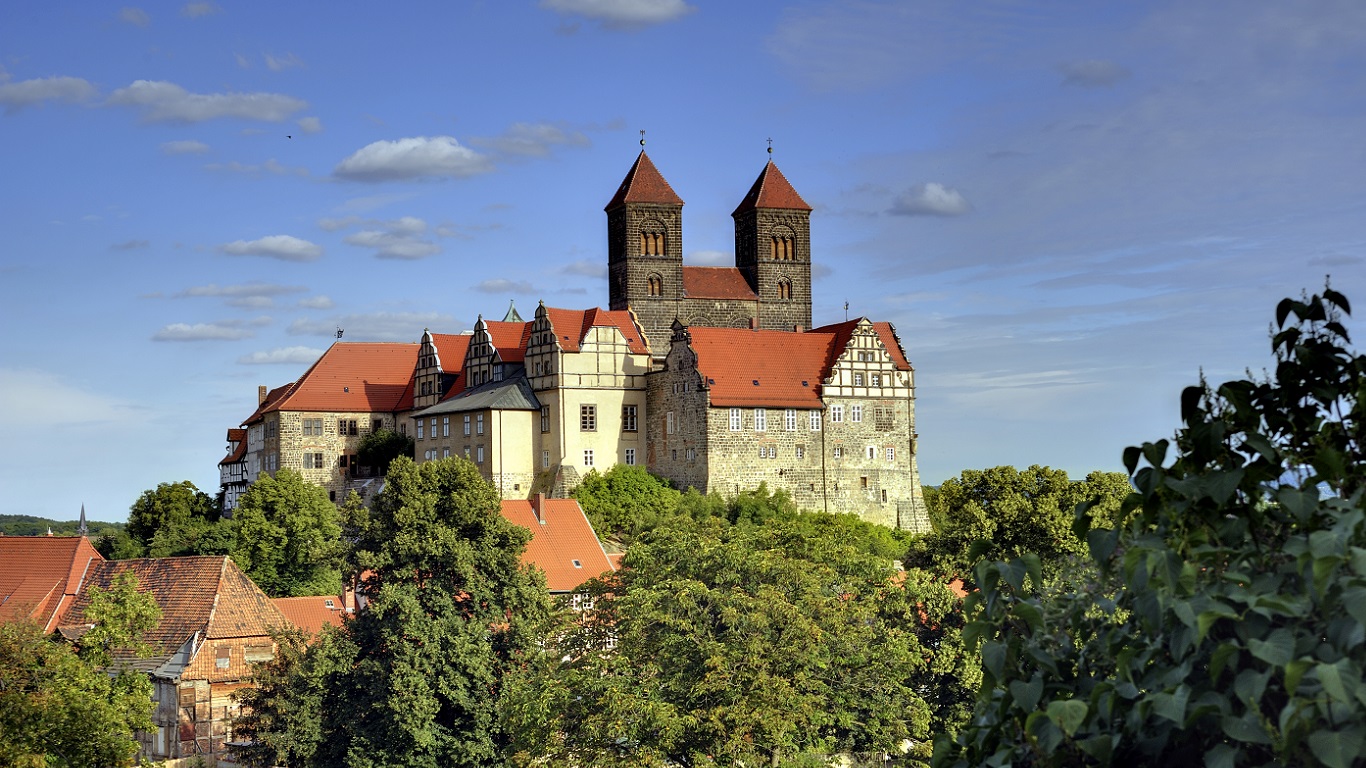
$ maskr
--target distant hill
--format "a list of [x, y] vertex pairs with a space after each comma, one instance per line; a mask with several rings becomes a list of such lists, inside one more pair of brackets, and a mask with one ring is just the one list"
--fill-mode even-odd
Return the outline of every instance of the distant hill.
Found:
[[[75, 536], [79, 525], [79, 520], [59, 521], [28, 515], [8, 515], [0, 514], [0, 534], [18, 536], [30, 536], [45, 535], [50, 527], [53, 535]], [[88, 521], [87, 526], [91, 538], [120, 531], [125, 528], [125, 524], [96, 521]]]

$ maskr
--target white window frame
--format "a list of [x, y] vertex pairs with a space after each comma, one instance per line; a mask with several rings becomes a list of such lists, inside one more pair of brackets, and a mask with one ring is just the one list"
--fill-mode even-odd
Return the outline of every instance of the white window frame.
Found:
[[843, 405], [830, 405], [831, 419], [832, 423], [839, 423], [843, 421], [844, 409]]
[[481, 436], [485, 434], [485, 423], [484, 414], [481, 412], [476, 414], [475, 424], [476, 422], [476, 435]]
[[463, 418], [463, 436], [471, 436], [471, 414], [465, 414]]
[[676, 430], [676, 423], [675, 414], [672, 410], [666, 413], [666, 434], [675, 434]]
[[853, 375], [853, 380], [854, 386], [860, 387], [864, 385], [864, 377], [863, 373], [859, 372], [855, 372]]
[[813, 410], [809, 412], [809, 425], [810, 431], [817, 432], [821, 431], [822, 423], [821, 412], [818, 410]]
[[450, 420], [448, 416], [442, 416], [442, 437], [449, 437], [449, 432], [450, 426], [449, 422]]
[[850, 421], [854, 423], [861, 423], [862, 419], [863, 411], [862, 405], [855, 404], [850, 406]]
[[841, 459], [843, 456], [843, 451], [842, 446], [833, 446], [833, 451], [832, 456], [836, 459]]
[[416, 424], [416, 439], [420, 440], [425, 439], [425, 421], [422, 419], [417, 419]]
[[542, 464], [543, 468], [550, 468], [550, 450], [542, 450]]
[[583, 451], [584, 457], [584, 467], [594, 467], [594, 453], [593, 449], [586, 449]]
[[731, 408], [729, 416], [729, 425], [730, 431], [741, 431], [743, 426], [742, 409], [740, 408]]
[[797, 410], [789, 408], [785, 412], [785, 423], [786, 431], [795, 431], [797, 428]]
[[754, 408], [754, 431], [758, 432], [762, 432], [766, 431], [766, 408]]
[[885, 450], [885, 455], [888, 462], [895, 462], [895, 447], [889, 446]]
[[636, 463], [636, 452], [634, 448], [625, 448], [625, 464], [629, 466], [634, 466]]

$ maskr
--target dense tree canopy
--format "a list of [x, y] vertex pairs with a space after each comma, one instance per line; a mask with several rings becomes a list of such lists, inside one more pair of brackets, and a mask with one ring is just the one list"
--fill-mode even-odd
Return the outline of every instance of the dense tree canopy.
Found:
[[413, 457], [415, 445], [414, 440], [406, 434], [387, 429], [378, 429], [362, 438], [357, 454], [357, 458], [362, 466], [370, 467], [379, 475], [387, 474], [391, 462], [400, 456]]
[[971, 727], [936, 746], [938, 765], [1361, 765], [1366, 759], [1366, 422], [1366, 356], [1351, 352], [1340, 315], [1348, 311], [1346, 297], [1327, 289], [1323, 294], [1279, 304], [1272, 345], [1276, 368], [1268, 380], [1245, 379], [1187, 389], [1182, 396], [1182, 427], [1173, 444], [1165, 440], [1126, 450], [1124, 458], [1138, 490], [1124, 503], [1131, 515], [1114, 530], [1093, 529], [1086, 514], [1077, 519], [1102, 578], [1044, 599], [1024, 587], [1041, 579], [1038, 557], [980, 564], [966, 637], [980, 642], [986, 682]]
[[617, 541], [628, 541], [644, 530], [651, 528], [661, 520], [676, 513], [681, 494], [670, 487], [667, 482], [650, 474], [641, 466], [617, 464], [601, 475], [595, 470], [590, 471], [571, 494], [581, 506], [600, 537]]
[[108, 543], [106, 555], [125, 557], [147, 556], [160, 557], [189, 554], [226, 554], [232, 545], [230, 535], [225, 538], [219, 523], [219, 510], [213, 499], [187, 480], [176, 483], [161, 483], [156, 488], [144, 492], [131, 507], [126, 530], [129, 540], [115, 540]]
[[273, 597], [330, 594], [338, 594], [341, 589], [340, 566], [342, 554], [341, 529], [337, 507], [322, 488], [306, 481], [299, 473], [289, 469], [281, 469], [273, 476], [263, 475], [242, 495], [232, 520], [235, 532], [231, 553], [234, 560], [261, 589]]

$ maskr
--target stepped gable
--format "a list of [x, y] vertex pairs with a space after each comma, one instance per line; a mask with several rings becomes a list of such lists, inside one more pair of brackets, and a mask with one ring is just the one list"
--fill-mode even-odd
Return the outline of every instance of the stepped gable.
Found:
[[781, 209], [811, 211], [812, 207], [804, 201], [773, 162], [769, 160], [743, 200], [731, 215], [734, 216], [757, 208], [766, 209]]
[[781, 407], [788, 408], [819, 409], [824, 406], [820, 396], [820, 386], [829, 369], [827, 362], [835, 337], [828, 333], [690, 327], [691, 347], [697, 355], [697, 367], [710, 393], [710, 405], [715, 406]]
[[603, 210], [610, 211], [628, 203], [649, 203], [683, 206], [683, 200], [679, 197], [642, 150], [613, 197]]
[[615, 570], [585, 514], [575, 499], [551, 499], [539, 496], [529, 500], [503, 500], [500, 509], [502, 516], [510, 522], [531, 531], [532, 538], [522, 556], [523, 563], [536, 566], [546, 574], [547, 587], [551, 593], [572, 592], [588, 580]]
[[89, 570], [105, 560], [84, 536], [0, 536], [0, 621], [32, 620], [42, 626], [45, 632], [50, 631], [79, 594], [89, 577]]
[[272, 411], [386, 412], [404, 411], [403, 402], [411, 403], [413, 377], [420, 345], [415, 343], [385, 342], [336, 342], [281, 396], [275, 399], [272, 395], [253, 417]]
[[614, 327], [619, 330], [633, 354], [649, 354], [650, 350], [642, 332], [637, 326], [629, 311], [621, 310], [614, 311], [595, 308], [584, 310], [575, 310], [546, 307], [547, 316], [558, 338], [560, 347], [566, 352], [578, 352], [592, 327]]
[[741, 271], [734, 267], [711, 267], [683, 266], [682, 271], [684, 297], [695, 299], [711, 299], [756, 301], [758, 298]]
[[[809, 333], [827, 333], [833, 335], [834, 340], [825, 368], [826, 376], [838, 357], [843, 354], [856, 327], [867, 318], [856, 318], [850, 320], [813, 329]], [[890, 322], [870, 322], [891, 357], [898, 370], [909, 371], [912, 367], [905, 356], [894, 328]]]

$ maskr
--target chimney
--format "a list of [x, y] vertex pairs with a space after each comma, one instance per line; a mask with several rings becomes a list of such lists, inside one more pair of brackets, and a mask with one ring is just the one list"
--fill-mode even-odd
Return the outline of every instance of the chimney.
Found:
[[757, 330], [759, 326], [759, 320], [757, 316], [750, 318], [749, 328], [752, 330]]
[[539, 523], [544, 525], [545, 521], [543, 513], [543, 507], [545, 500], [545, 494], [537, 492], [531, 500], [531, 507], [534, 515]]
[[354, 583], [345, 584], [343, 588], [342, 601], [344, 611], [349, 614], [354, 614], [356, 610], [356, 593], [355, 588]]
[[267, 385], [258, 385], [258, 406], [262, 405], [266, 401], [267, 395]]
[[806, 329], [800, 324], [795, 324], [793, 327], [793, 331], [797, 333], [802, 333]]

